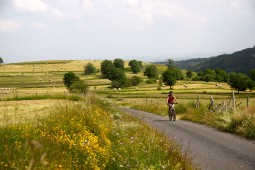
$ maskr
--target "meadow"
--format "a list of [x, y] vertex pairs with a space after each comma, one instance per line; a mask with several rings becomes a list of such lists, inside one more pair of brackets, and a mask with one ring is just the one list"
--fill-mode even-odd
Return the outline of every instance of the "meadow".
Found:
[[[96, 92], [108, 91], [109, 82], [108, 80], [97, 78], [101, 75], [98, 73], [92, 76], [83, 76], [83, 66], [90, 61], [42, 61], [36, 62], [10, 64], [5, 64], [0, 66], [0, 100], [0, 136], [1, 140], [0, 145], [0, 169], [192, 169], [191, 160], [186, 156], [182, 155], [181, 148], [156, 131], [152, 128], [133, 118], [118, 111], [116, 106], [106, 100], [92, 94]], [[68, 71], [72, 71], [88, 84], [90, 85], [90, 93], [86, 97], [69, 94], [63, 84], [63, 75]], [[100, 61], [92, 61], [98, 69]]]
[[[74, 60], [64, 61], [45, 61], [4, 64], [0, 65], [0, 135], [1, 141], [0, 146], [0, 169], [120, 169], [193, 169], [190, 159], [181, 153], [181, 148], [173, 143], [150, 127], [135, 119], [115, 109], [120, 105], [134, 108], [165, 116], [167, 115], [166, 98], [170, 88], [166, 86], [157, 91], [158, 83], [150, 84], [145, 83], [147, 78], [142, 73], [134, 74], [127, 70], [127, 77], [138, 76], [144, 79], [143, 83], [138, 86], [126, 88], [119, 90], [109, 88], [110, 80], [102, 79], [99, 71], [95, 74], [87, 76], [83, 75], [84, 65], [90, 62], [99, 69], [101, 61], [84, 60], [78, 61]], [[174, 85], [173, 90], [179, 102], [176, 109], [178, 119], [183, 119], [201, 123], [250, 138], [254, 140], [255, 128], [254, 112], [255, 104], [255, 93], [247, 91], [235, 95], [238, 103], [242, 102], [235, 112], [229, 111], [218, 113], [211, 112], [207, 109], [212, 95], [217, 105], [224, 101], [227, 103], [233, 90], [225, 83], [221, 83], [221, 86], [216, 86], [217, 82], [210, 82], [194, 81], [186, 78]], [[67, 71], [72, 71], [89, 85], [89, 93], [87, 97], [69, 94], [63, 83], [63, 76]], [[249, 109], [246, 108], [247, 94], [250, 99]], [[195, 107], [198, 96], [200, 101], [200, 108]], [[164, 71], [165, 66], [158, 65], [160, 72]]]

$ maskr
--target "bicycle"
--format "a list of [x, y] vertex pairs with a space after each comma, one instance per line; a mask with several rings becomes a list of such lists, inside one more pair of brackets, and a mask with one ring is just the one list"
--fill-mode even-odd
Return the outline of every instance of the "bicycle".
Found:
[[175, 121], [176, 119], [176, 115], [174, 107], [174, 104], [178, 104], [179, 103], [172, 102], [171, 103], [167, 103], [167, 104], [169, 107], [168, 113], [169, 119], [171, 122], [172, 120]]

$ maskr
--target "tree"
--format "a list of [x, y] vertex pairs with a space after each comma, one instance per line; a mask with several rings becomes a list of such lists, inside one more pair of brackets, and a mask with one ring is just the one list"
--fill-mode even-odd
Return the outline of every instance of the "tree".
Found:
[[250, 79], [250, 80], [247, 81], [247, 88], [251, 91], [253, 91], [255, 88], [255, 82], [254, 81]]
[[131, 78], [131, 82], [133, 86], [137, 86], [138, 85], [142, 82], [142, 78], [141, 78], [137, 76], [134, 76]]
[[255, 80], [255, 69], [251, 69], [249, 72], [249, 76], [254, 82]]
[[96, 71], [96, 67], [91, 63], [87, 63], [84, 67], [84, 74], [87, 75], [94, 74]]
[[121, 69], [117, 68], [113, 67], [115, 68], [112, 68], [108, 79], [112, 81], [112, 85], [113, 85], [113, 83], [116, 88], [123, 87], [124, 87], [124, 86], [126, 82], [126, 77], [125, 72]]
[[113, 65], [114, 64], [116, 68], [119, 68], [124, 70], [125, 69], [124, 65], [124, 61], [121, 59], [116, 59], [113, 61]]
[[170, 69], [175, 68], [174, 63], [175, 62], [171, 59], [168, 59], [167, 62], [167, 69]]
[[71, 93], [86, 94], [88, 91], [88, 85], [86, 85], [83, 81], [79, 80], [74, 82], [73, 82], [71, 86], [70, 85], [70, 89], [69, 89]]
[[191, 78], [193, 76], [193, 72], [191, 70], [187, 70], [186, 74], [188, 78]]
[[158, 77], [158, 71], [156, 66], [154, 65], [150, 65], [146, 67], [144, 74], [146, 76], [149, 78], [152, 78], [157, 79]]
[[135, 60], [131, 60], [129, 63], [130, 68], [133, 73], [136, 74], [140, 72], [142, 67], [142, 62], [140, 61]]
[[3, 60], [0, 56], [0, 63], [3, 63]]
[[165, 84], [170, 86], [171, 89], [176, 83], [176, 77], [175, 72], [170, 70], [167, 70], [163, 72], [162, 75], [162, 80]]
[[228, 82], [229, 80], [229, 75], [228, 74], [225, 70], [217, 69], [215, 71], [216, 74], [215, 79], [217, 82]]
[[230, 75], [230, 79], [229, 83], [232, 88], [238, 91], [239, 94], [239, 91], [245, 91], [248, 87], [248, 83], [250, 79], [244, 74], [240, 73], [231, 73]]
[[71, 86], [75, 81], [79, 81], [80, 80], [78, 76], [74, 76], [76, 75], [72, 72], [68, 72], [67, 74], [66, 72], [63, 78], [63, 81], [65, 85], [69, 90]]
[[171, 71], [169, 72], [173, 72], [172, 73], [175, 77], [176, 80], [182, 80], [184, 77], [182, 73], [181, 69], [175, 67], [167, 70]]
[[215, 71], [211, 69], [208, 68], [204, 70], [202, 76], [202, 80], [207, 82], [211, 81], [215, 81], [216, 75]]
[[114, 65], [112, 62], [113, 61], [107, 60], [103, 60], [105, 61], [101, 62], [101, 72], [104, 78], [109, 78], [111, 73], [111, 70], [116, 67]]

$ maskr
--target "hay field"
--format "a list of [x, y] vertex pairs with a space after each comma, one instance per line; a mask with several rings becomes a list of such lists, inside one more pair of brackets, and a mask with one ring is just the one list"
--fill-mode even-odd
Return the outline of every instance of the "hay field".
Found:
[[27, 101], [1, 101], [0, 104], [0, 126], [4, 126], [10, 124], [20, 124], [30, 122], [35, 123], [40, 119], [49, 115], [50, 113], [50, 109], [52, 109], [52, 105], [53, 106], [60, 101], [54, 100], [30, 100], [29, 102]]

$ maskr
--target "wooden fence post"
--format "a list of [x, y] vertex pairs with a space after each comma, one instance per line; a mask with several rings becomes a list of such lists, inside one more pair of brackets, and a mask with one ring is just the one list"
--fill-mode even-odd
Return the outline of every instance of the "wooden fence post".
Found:
[[197, 97], [196, 108], [197, 108], [201, 107], [199, 106], [200, 102], [199, 100], [199, 96]]
[[234, 92], [232, 93], [233, 103], [233, 111], [237, 110], [236, 109], [236, 102]]
[[247, 95], [247, 109], [249, 106], [249, 95]]
[[210, 97], [211, 103], [209, 107], [209, 110], [213, 110], [213, 109], [215, 105], [213, 97], [212, 96]]

